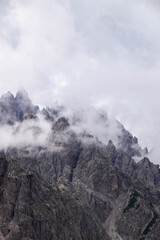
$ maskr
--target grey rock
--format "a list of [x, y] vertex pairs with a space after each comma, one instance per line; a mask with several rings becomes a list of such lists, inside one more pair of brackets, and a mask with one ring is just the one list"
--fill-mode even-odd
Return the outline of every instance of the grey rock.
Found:
[[21, 121], [23, 120], [25, 114], [27, 113], [35, 115], [38, 112], [39, 108], [38, 106], [34, 106], [28, 96], [27, 92], [23, 89], [21, 90], [19, 90], [16, 95], [15, 99], [17, 110], [17, 119]]
[[69, 182], [65, 181], [52, 182], [52, 185], [47, 184], [39, 175], [30, 169], [26, 170], [21, 168], [19, 160], [10, 156], [10, 159], [6, 159], [5, 155], [1, 153], [0, 160], [1, 170], [0, 193], [0, 231], [2, 239], [11, 240], [17, 240], [26, 239], [39, 240], [44, 239], [48, 240], [55, 239], [75, 239], [80, 240], [84, 239], [93, 240], [91, 239], [100, 240], [98, 239], [110, 240], [103, 228], [100, 221], [90, 207], [90, 206], [84, 203], [78, 198]]
[[148, 152], [147, 148], [143, 149], [140, 146], [136, 137], [133, 137], [129, 131], [127, 131], [121, 123], [117, 121], [118, 127], [120, 131], [120, 133], [118, 137], [119, 140], [118, 149], [122, 151], [122, 152], [127, 154], [131, 156], [132, 157], [136, 156], [141, 157], [142, 157], [148, 153]]
[[2, 96], [0, 99], [0, 123], [3, 124], [8, 124], [12, 125], [17, 121], [22, 121], [24, 117], [25, 114], [30, 114], [34, 115], [39, 111], [39, 107], [38, 106], [34, 106], [29, 98], [27, 93], [23, 90], [17, 92], [16, 97], [15, 97], [9, 92], [3, 95]]

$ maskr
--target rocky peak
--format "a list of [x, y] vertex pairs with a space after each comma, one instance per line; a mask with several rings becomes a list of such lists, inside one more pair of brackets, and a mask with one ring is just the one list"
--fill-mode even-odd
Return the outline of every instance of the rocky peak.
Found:
[[39, 108], [38, 106], [34, 106], [28, 96], [27, 92], [25, 90], [21, 90], [17, 92], [16, 97], [14, 97], [14, 95], [12, 93], [8, 92], [1, 97], [0, 100], [0, 123], [3, 124], [14, 124], [15, 121], [23, 121], [24, 115], [26, 114], [30, 114], [34, 115], [38, 112]]
[[16, 119], [17, 115], [16, 117], [16, 105], [14, 97], [10, 92], [7, 92], [7, 93], [1, 96], [0, 101], [0, 123], [3, 124], [7, 123], [8, 124], [13, 124]]
[[118, 142], [118, 149], [121, 150], [126, 153], [130, 156], [133, 157], [135, 156], [140, 157], [144, 157], [144, 156], [148, 151], [146, 147], [143, 151], [138, 142], [138, 140], [135, 136], [133, 137], [131, 133], [125, 129], [123, 125], [118, 121], [117, 120], [117, 125], [119, 129], [120, 133], [119, 131]]
[[108, 144], [105, 151], [105, 155], [104, 153], [105, 157], [106, 157], [113, 163], [114, 163], [117, 156], [117, 151], [115, 146], [111, 140], [109, 140]]
[[27, 101], [31, 103], [31, 101], [28, 96], [28, 93], [23, 89], [19, 90], [18, 91], [16, 94], [16, 100], [19, 101], [24, 100], [22, 101]]
[[156, 187], [160, 187], [160, 172], [159, 165], [156, 165], [150, 162], [150, 160], [146, 157], [143, 158], [143, 159], [136, 164], [136, 167], [133, 176], [135, 178], [137, 177], [144, 182], [149, 185], [155, 185]]
[[46, 108], [43, 108], [41, 111], [41, 113], [45, 120], [53, 122], [54, 120], [53, 114], [50, 114], [50, 110], [49, 112]]
[[28, 108], [28, 110], [29, 110], [32, 104], [31, 100], [30, 100], [26, 91], [24, 90], [19, 90], [16, 95], [15, 100], [18, 108], [22, 109], [21, 110]]
[[30, 113], [26, 113], [23, 118], [23, 120], [35, 120], [39, 118], [35, 115]]
[[17, 107], [17, 114], [18, 120], [22, 121], [25, 114], [27, 113], [32, 114], [36, 114], [39, 109], [39, 107], [38, 106], [34, 106], [28, 96], [28, 94], [25, 90], [21, 89], [23, 90], [19, 90], [16, 95], [15, 99]]
[[147, 157], [145, 157], [138, 163], [144, 165], [146, 167], [150, 167], [152, 163], [150, 161]]
[[109, 149], [115, 149], [115, 147], [111, 139], [110, 141], [109, 139], [107, 147]]
[[69, 124], [66, 118], [64, 117], [60, 117], [62, 118], [59, 118], [57, 122], [55, 124], [53, 128], [54, 131], [56, 132], [61, 131], [59, 132], [66, 130], [69, 126]]
[[1, 101], [13, 101], [14, 100], [14, 96], [9, 90], [7, 93], [2, 95], [1, 97]]

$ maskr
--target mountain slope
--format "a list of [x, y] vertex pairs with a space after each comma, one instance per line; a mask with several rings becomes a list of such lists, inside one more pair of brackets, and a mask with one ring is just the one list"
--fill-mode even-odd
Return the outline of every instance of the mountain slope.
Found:
[[20, 167], [20, 162], [14, 156], [7, 160], [5, 154], [1, 153], [0, 156], [0, 164], [1, 168], [0, 177], [0, 187], [1, 191], [0, 204], [0, 226], [2, 239], [12, 240], [33, 239], [47, 239], [45, 240], [54, 239], [100, 239], [109, 240], [109, 238], [103, 229], [100, 222], [90, 207], [79, 200], [76, 196], [69, 183], [65, 182], [61, 183], [52, 182], [52, 185], [47, 184], [38, 174], [31, 170], [26, 170]]

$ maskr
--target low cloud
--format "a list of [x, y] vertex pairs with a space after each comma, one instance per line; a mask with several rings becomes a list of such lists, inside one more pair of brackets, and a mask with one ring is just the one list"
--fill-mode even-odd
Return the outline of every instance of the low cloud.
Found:
[[30, 146], [31, 147], [36, 147], [40, 146], [42, 147], [46, 147], [49, 142], [49, 138], [51, 134], [51, 124], [47, 121], [42, 118], [42, 116], [38, 116], [40, 117], [36, 120], [28, 119], [30, 120], [25, 120], [22, 122], [18, 122], [13, 125], [6, 125], [0, 126], [0, 135], [1, 137], [0, 148], [5, 150], [8, 148], [21, 148]]
[[31, 1], [9, 0], [2, 0], [0, 3], [0, 25], [1, 29], [0, 38], [0, 88], [1, 94], [9, 90], [15, 93], [19, 87], [23, 86], [28, 92], [35, 104], [52, 106], [55, 100], [74, 109], [76, 105], [86, 109], [91, 106], [103, 108], [111, 118], [116, 118], [122, 122], [131, 132], [138, 136], [143, 147], [147, 145], [151, 149], [155, 144], [157, 138], [155, 133], [159, 131], [159, 124], [160, 116], [158, 107], [160, 102], [159, 94], [160, 84], [159, 80], [160, 72], [160, 49], [159, 44], [160, 40], [159, 23], [159, 1], [136, 0], [132, 2], [128, 0], [99, 1], [95, 0], [77, 0], [76, 2], [72, 0], [48, 0], [44, 1], [40, 0]]
[[109, 140], [112, 140], [117, 147], [118, 147], [119, 142], [118, 138], [122, 133], [118, 125], [117, 121], [113, 119], [109, 119], [107, 112], [106, 112], [101, 109], [96, 109], [92, 107], [83, 109], [80, 108], [76, 110], [77, 111], [72, 110], [65, 112], [66, 111], [61, 112], [70, 120], [71, 128], [76, 134], [80, 135], [85, 132], [87, 137], [88, 133], [90, 135], [95, 139], [97, 138], [98, 140], [107, 145]]

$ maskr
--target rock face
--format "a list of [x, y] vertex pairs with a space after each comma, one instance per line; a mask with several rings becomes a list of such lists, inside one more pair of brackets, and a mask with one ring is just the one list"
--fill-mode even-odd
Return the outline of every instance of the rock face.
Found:
[[26, 113], [29, 114], [36, 114], [39, 109], [39, 107], [38, 106], [34, 106], [31, 101], [28, 97], [28, 94], [24, 91], [26, 90], [22, 90], [17, 92], [16, 97], [15, 97], [9, 92], [3, 95], [2, 96], [0, 99], [0, 123], [3, 124], [7, 123], [10, 124], [14, 124], [15, 121], [22, 121]]
[[28, 169], [27, 171], [20, 167], [20, 162], [12, 156], [7, 160], [5, 155], [1, 152], [0, 157], [0, 165], [1, 167], [0, 174], [0, 233], [1, 239], [13, 240], [32, 239], [40, 240], [47, 239], [45, 240], [56, 239], [101, 239], [108, 240], [110, 239], [105, 232], [101, 225], [101, 223], [89, 205], [83, 203], [76, 195], [70, 183], [66, 181], [52, 182], [52, 185], [47, 184], [38, 174]]
[[140, 157], [147, 154], [148, 152], [147, 148], [143, 149], [139, 146], [137, 138], [132, 136], [123, 126], [122, 124], [117, 121], [118, 127], [120, 131], [120, 133], [118, 137], [119, 139], [118, 149], [126, 153], [132, 157], [136, 156]]
[[[137, 138], [133, 137], [119, 122], [119, 145], [115, 146], [111, 140], [106, 144], [103, 143], [89, 133], [85, 132], [78, 133], [73, 130], [69, 123], [69, 119], [59, 116], [59, 112], [49, 109], [43, 109], [41, 113], [47, 121], [52, 122], [48, 142], [53, 147], [43, 146], [34, 147], [30, 146], [24, 146], [20, 148], [12, 148], [5, 149], [5, 153], [0, 152], [0, 239], [5, 240], [47, 240], [57, 239], [69, 240], [67, 239], [77, 240], [156, 240], [160, 239], [160, 173], [159, 166], [150, 162], [148, 158], [144, 157], [137, 163], [134, 161], [133, 156], [143, 156], [143, 151], [139, 146]], [[7, 96], [1, 98], [0, 105], [4, 107], [5, 111], [1, 111], [1, 124], [9, 124], [8, 119], [12, 119], [12, 124], [16, 121], [38, 121], [36, 115], [38, 108], [33, 106], [30, 100], [22, 101], [29, 98], [26, 94], [17, 94], [18, 97], [14, 98], [12, 94], [8, 93]], [[103, 120], [107, 121], [103, 116]]]
[[0, 120], [1, 124], [7, 123], [9, 124], [13, 124], [13, 122], [17, 120], [17, 115], [16, 110], [17, 112], [16, 106], [15, 99], [13, 95], [9, 92], [5, 94], [0, 98]]

